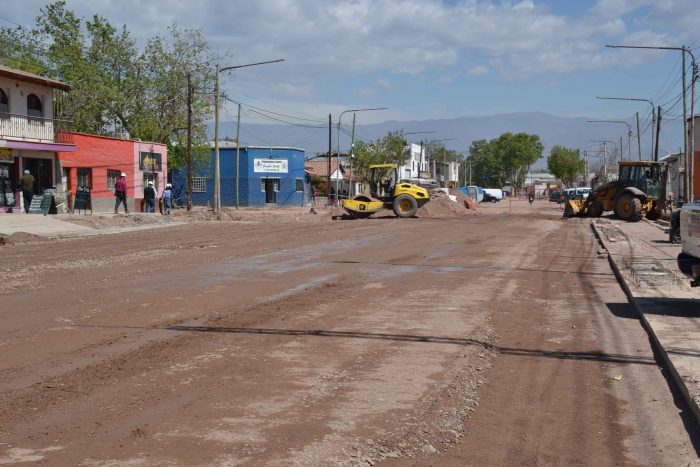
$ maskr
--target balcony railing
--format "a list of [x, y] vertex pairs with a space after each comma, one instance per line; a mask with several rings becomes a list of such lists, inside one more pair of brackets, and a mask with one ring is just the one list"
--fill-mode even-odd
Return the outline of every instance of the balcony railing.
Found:
[[23, 141], [69, 144], [73, 144], [73, 134], [61, 132], [67, 130], [70, 122], [65, 120], [61, 120], [6, 113], [0, 113], [0, 138], [13, 139]]

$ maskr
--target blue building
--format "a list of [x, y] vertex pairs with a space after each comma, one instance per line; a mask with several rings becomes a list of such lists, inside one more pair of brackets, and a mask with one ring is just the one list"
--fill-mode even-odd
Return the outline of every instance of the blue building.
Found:
[[[305, 156], [304, 150], [293, 148], [277, 147], [245, 146], [241, 145], [238, 165], [240, 172], [238, 183], [238, 202], [240, 206], [304, 206], [308, 187], [304, 168]], [[236, 142], [220, 142], [219, 150], [221, 206], [232, 206], [236, 205]], [[214, 205], [214, 169], [215, 153], [213, 148], [208, 167], [202, 168], [195, 167], [193, 171], [193, 185], [192, 202], [196, 205]], [[176, 198], [186, 198], [187, 188], [187, 168], [186, 165], [173, 174], [172, 181]]]

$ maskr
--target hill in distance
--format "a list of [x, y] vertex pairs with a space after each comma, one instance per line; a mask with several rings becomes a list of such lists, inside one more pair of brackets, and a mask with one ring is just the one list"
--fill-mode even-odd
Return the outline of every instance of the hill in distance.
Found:
[[[589, 117], [562, 117], [540, 112], [521, 112], [495, 115], [414, 121], [390, 121], [366, 125], [357, 124], [355, 129], [356, 139], [372, 141], [384, 136], [389, 132], [403, 129], [404, 133], [429, 132], [435, 133], [407, 135], [406, 140], [417, 143], [421, 140], [443, 140], [446, 147], [468, 155], [469, 147], [474, 140], [496, 138], [504, 132], [538, 134], [545, 147], [543, 157], [534, 165], [535, 169], [546, 167], [546, 159], [552, 147], [556, 145], [588, 151], [592, 166], [601, 160], [599, 152], [602, 148], [602, 140], [614, 141], [607, 144], [609, 159], [619, 145], [622, 136], [624, 159], [628, 158], [627, 126], [620, 124], [588, 123]], [[241, 144], [264, 146], [284, 146], [305, 149], [308, 158], [328, 152], [328, 126], [247, 123], [244, 117], [241, 122]], [[662, 126], [659, 157], [679, 151], [683, 143], [682, 121], [676, 120]], [[649, 159], [652, 153], [650, 125], [645, 132], [642, 121], [641, 143], [643, 159]], [[350, 144], [351, 123], [343, 121], [340, 139], [340, 153], [348, 151]], [[221, 139], [236, 137], [236, 121], [220, 122], [219, 133]], [[632, 138], [632, 160], [638, 160], [636, 132]], [[335, 122], [332, 130], [332, 150], [336, 152], [338, 143]], [[209, 126], [210, 134], [213, 138], [213, 121]]]

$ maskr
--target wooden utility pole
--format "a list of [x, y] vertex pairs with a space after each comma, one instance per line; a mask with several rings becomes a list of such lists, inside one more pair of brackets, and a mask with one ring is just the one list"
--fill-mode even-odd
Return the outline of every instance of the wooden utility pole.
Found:
[[187, 98], [187, 156], [188, 171], [187, 182], [188, 187], [187, 192], [187, 211], [191, 211], [192, 207], [193, 177], [192, 145], [192, 108], [193, 90], [191, 73], [189, 71], [187, 74], [188, 89]]
[[661, 106], [658, 106], [658, 112], [657, 121], [656, 136], [654, 152], [654, 161], [658, 161], [659, 144], [661, 124], [662, 113], [661, 110]]
[[332, 146], [332, 116], [329, 112], [328, 121], [329, 121], [328, 132], [328, 140], [329, 144], [328, 149], [328, 154], [327, 167], [328, 171], [327, 176], [327, 190], [326, 188], [327, 202], [328, 206], [332, 205], [331, 204], [330, 190], [331, 188], [331, 168]]
[[236, 147], [236, 193], [235, 208], [238, 209], [239, 207], [239, 183], [240, 153], [240, 127], [241, 107], [241, 103], [238, 104], [237, 119]]
[[643, 160], [642, 159], [641, 146], [640, 127], [639, 116], [639, 112], [636, 112], [637, 135], [638, 145], [638, 153], [639, 161]]

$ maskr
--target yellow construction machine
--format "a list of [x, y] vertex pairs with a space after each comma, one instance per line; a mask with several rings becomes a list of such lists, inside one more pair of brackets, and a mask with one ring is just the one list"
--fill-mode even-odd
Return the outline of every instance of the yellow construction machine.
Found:
[[397, 216], [403, 218], [415, 216], [418, 208], [428, 202], [430, 198], [427, 189], [408, 183], [398, 182], [397, 164], [378, 164], [369, 166], [370, 170], [370, 196], [363, 194], [358, 195], [343, 202], [344, 209], [355, 218], [363, 219], [385, 208], [392, 209]]
[[602, 184], [590, 192], [587, 198], [570, 199], [565, 200], [564, 217], [581, 216], [600, 217], [605, 211], [613, 211], [616, 217], [622, 220], [636, 222], [645, 216], [649, 219], [655, 219], [659, 217], [662, 205], [659, 201], [665, 199], [666, 174], [663, 163], [650, 161], [621, 161], [619, 165], [619, 171], [617, 180]]

